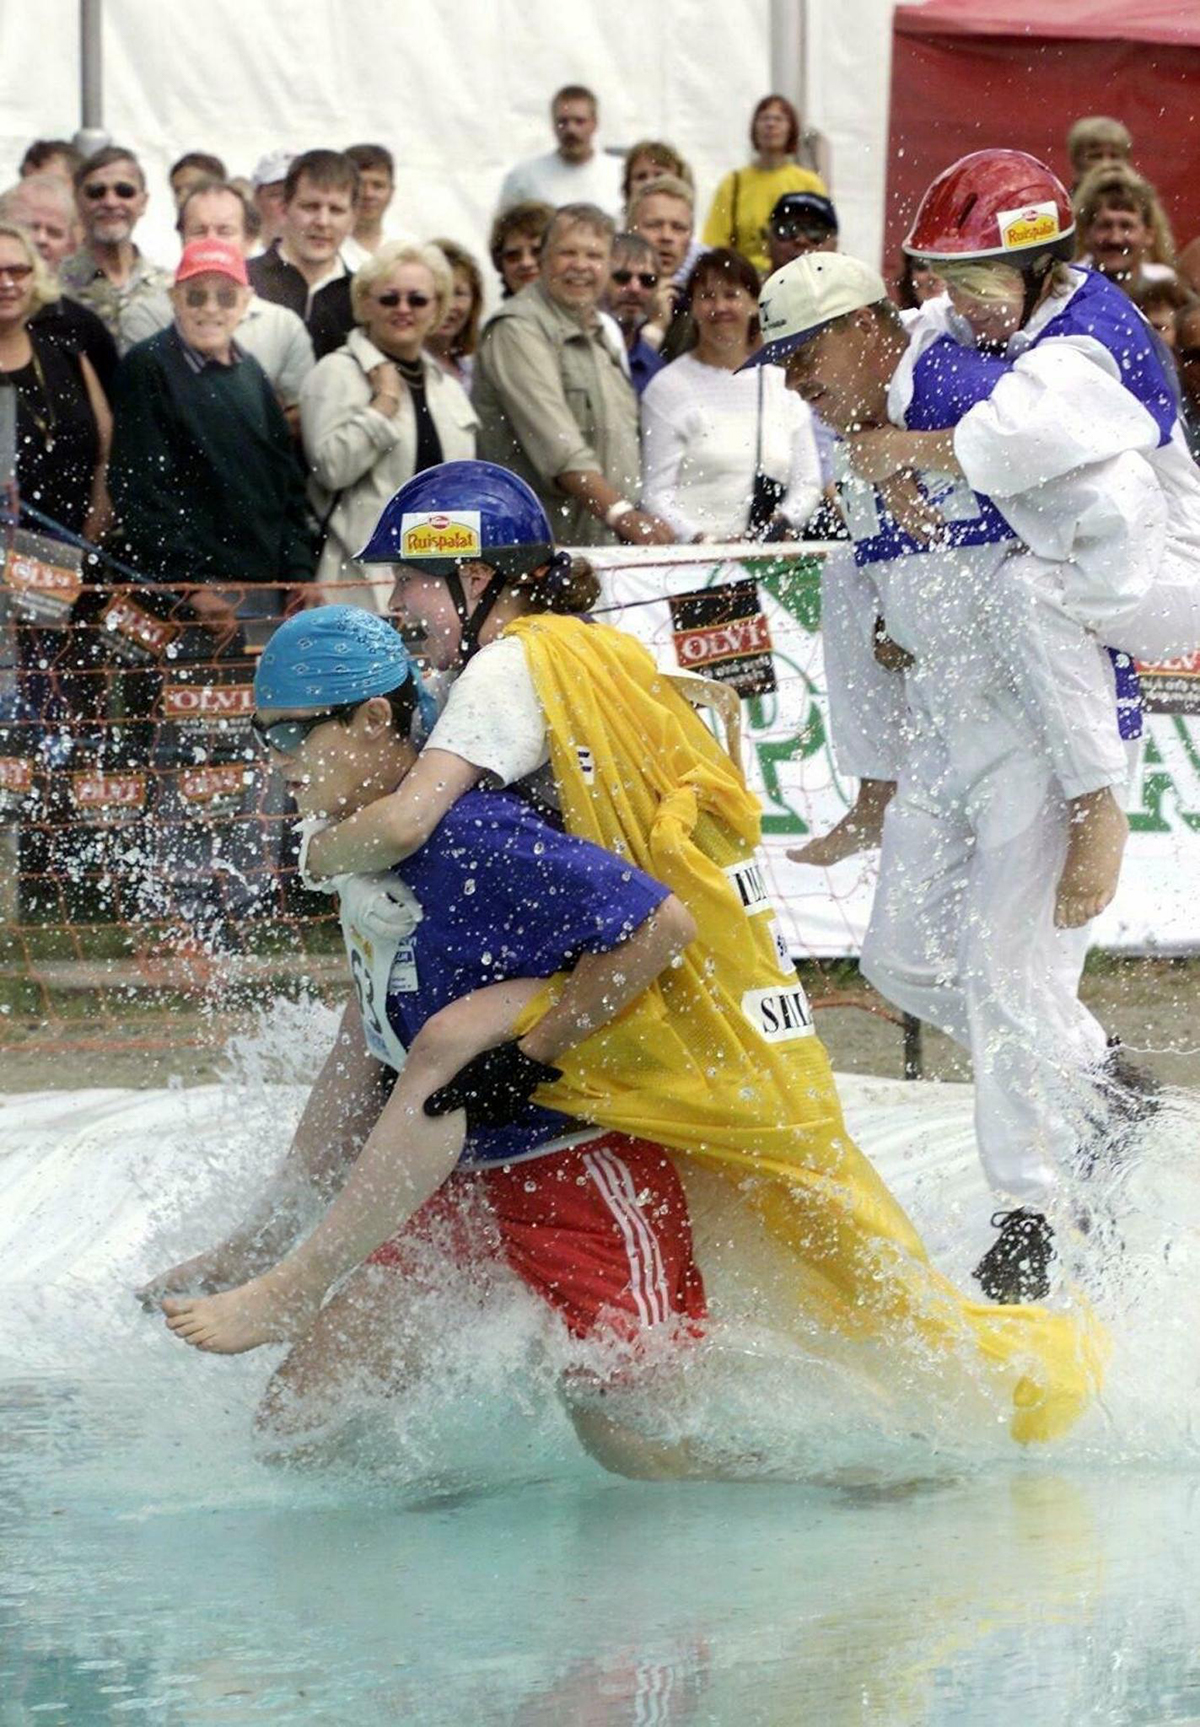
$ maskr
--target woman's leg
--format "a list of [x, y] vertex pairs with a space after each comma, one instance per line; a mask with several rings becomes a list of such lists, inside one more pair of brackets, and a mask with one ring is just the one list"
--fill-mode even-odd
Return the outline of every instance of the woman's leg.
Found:
[[481, 1050], [507, 1039], [521, 1012], [543, 984], [531, 978], [494, 985], [465, 997], [429, 1020], [412, 1047], [405, 1067], [341, 1190], [312, 1234], [269, 1272], [234, 1290], [208, 1297], [164, 1300], [169, 1328], [193, 1346], [219, 1353], [237, 1353], [297, 1334], [310, 1326], [330, 1285], [396, 1232], [444, 1182], [461, 1155], [465, 1134], [464, 1112], [434, 1118], [423, 1113], [424, 1100]]

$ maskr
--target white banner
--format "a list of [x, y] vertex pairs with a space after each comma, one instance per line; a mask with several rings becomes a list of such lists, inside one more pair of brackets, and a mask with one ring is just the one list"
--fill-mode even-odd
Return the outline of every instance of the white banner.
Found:
[[[662, 553], [588, 553], [602, 570], [605, 591], [600, 614], [644, 641], [664, 670], [729, 676], [735, 668], [745, 682], [775, 684], [743, 699], [744, 761], [750, 783], [761, 799], [769, 885], [795, 953], [823, 957], [857, 955], [870, 911], [878, 854], [857, 857], [826, 872], [792, 862], [786, 854], [813, 833], [823, 833], [842, 816], [857, 787], [838, 777], [829, 742], [820, 623], [819, 552], [763, 555], [721, 547], [719, 562], [703, 561], [713, 553], [670, 554], [670, 563], [648, 561]], [[1131, 835], [1117, 898], [1095, 927], [1095, 945], [1113, 951], [1178, 954], [1200, 951], [1200, 716], [1175, 713], [1147, 715], [1145, 751], [1130, 811]], [[703, 593], [730, 587], [706, 606]], [[743, 585], [755, 584], [757, 607]]]

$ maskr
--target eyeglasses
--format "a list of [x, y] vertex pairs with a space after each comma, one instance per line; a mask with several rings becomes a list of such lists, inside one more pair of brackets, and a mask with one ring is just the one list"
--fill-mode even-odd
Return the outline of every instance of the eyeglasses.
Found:
[[229, 310], [236, 306], [238, 298], [238, 290], [234, 285], [212, 289], [189, 287], [184, 290], [184, 302], [189, 308], [198, 309], [212, 302], [222, 309]]
[[774, 223], [769, 231], [776, 237], [782, 239], [797, 239], [801, 238], [817, 243], [829, 237], [833, 230], [822, 224], [783, 221]]
[[109, 192], [124, 200], [131, 200], [140, 195], [140, 188], [130, 181], [118, 181], [109, 186], [102, 183], [91, 183], [83, 188], [83, 196], [91, 202], [99, 202]]
[[377, 303], [384, 308], [393, 309], [403, 304], [412, 309], [419, 310], [428, 307], [432, 302], [431, 296], [415, 291], [402, 292], [393, 290], [389, 290], [376, 295]]
[[612, 269], [611, 274], [611, 280], [618, 286], [626, 286], [636, 279], [640, 286], [648, 290], [652, 290], [657, 286], [659, 278], [655, 272], [638, 272], [625, 269]]
[[1200, 346], [1192, 346], [1175, 349], [1175, 357], [1177, 364], [1189, 364], [1200, 362]]
[[251, 730], [262, 747], [286, 756], [295, 755], [312, 731], [329, 720], [351, 714], [361, 705], [360, 701], [341, 705], [299, 719], [283, 719], [264, 726], [257, 716], [251, 720]]
[[8, 276], [14, 283], [24, 280], [32, 274], [33, 266], [27, 262], [22, 264], [0, 264], [0, 278]]

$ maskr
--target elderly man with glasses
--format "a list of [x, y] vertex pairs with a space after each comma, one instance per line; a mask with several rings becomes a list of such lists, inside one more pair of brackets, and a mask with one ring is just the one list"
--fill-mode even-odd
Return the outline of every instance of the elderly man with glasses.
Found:
[[222, 643], [232, 639], [244, 619], [278, 617], [288, 588], [311, 580], [315, 557], [306, 524], [303, 485], [283, 411], [263, 368], [233, 339], [250, 297], [242, 248], [227, 241], [206, 238], [186, 244], [171, 293], [172, 323], [125, 356], [114, 389], [114, 437], [110, 475], [114, 504], [125, 531], [128, 560], [149, 579], [181, 586], [193, 608]]
[[141, 166], [127, 149], [111, 145], [91, 155], [76, 172], [74, 179], [76, 202], [85, 237], [83, 246], [61, 265], [60, 283], [65, 294], [98, 314], [123, 355], [134, 340], [125, 330], [130, 308], [152, 302], [162, 314], [156, 322], [169, 323], [170, 272], [147, 260], [131, 238], [145, 210], [148, 198]]

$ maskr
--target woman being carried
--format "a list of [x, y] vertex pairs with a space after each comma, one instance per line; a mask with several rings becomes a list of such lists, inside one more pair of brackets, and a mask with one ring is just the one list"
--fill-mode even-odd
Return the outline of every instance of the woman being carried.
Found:
[[[601, 1126], [646, 1136], [679, 1154], [681, 1174], [701, 1165], [721, 1179], [726, 1206], [755, 1214], [785, 1250], [791, 1270], [787, 1311], [772, 1318], [806, 1337], [872, 1350], [878, 1373], [896, 1382], [932, 1365], [942, 1385], [959, 1387], [974, 1363], [996, 1373], [1018, 1440], [1049, 1438], [1071, 1424], [1090, 1400], [1098, 1378], [1098, 1341], [1088, 1323], [1030, 1308], [986, 1308], [967, 1302], [933, 1270], [911, 1225], [846, 1132], [827, 1059], [762, 882], [757, 804], [713, 736], [635, 641], [565, 612], [594, 601], [564, 553], [555, 552], [541, 505], [515, 476], [485, 464], [450, 464], [408, 483], [389, 506], [363, 558], [400, 566], [396, 599], [442, 669], [467, 659], [439, 721], [400, 790], [309, 839], [307, 870], [327, 878], [382, 870], [419, 851], [460, 796], [479, 783], [524, 784], [559, 805], [566, 831], [616, 852], [671, 890], [694, 918], [699, 934], [658, 982], [605, 1026], [559, 1025], [553, 979], [517, 1014], [503, 1002], [485, 1027], [482, 994], [471, 1002], [474, 1058], [467, 1060], [455, 1006], [438, 1016], [445, 1048], [426, 1061], [417, 1039], [396, 1090], [411, 1100], [406, 1142], [395, 1150], [398, 1173], [444, 1125], [435, 1113], [465, 1105], [467, 1124], [494, 1122], [528, 1099]], [[219, 1299], [234, 1309], [255, 1301], [254, 1285]], [[337, 1255], [322, 1258], [322, 1294]]]

